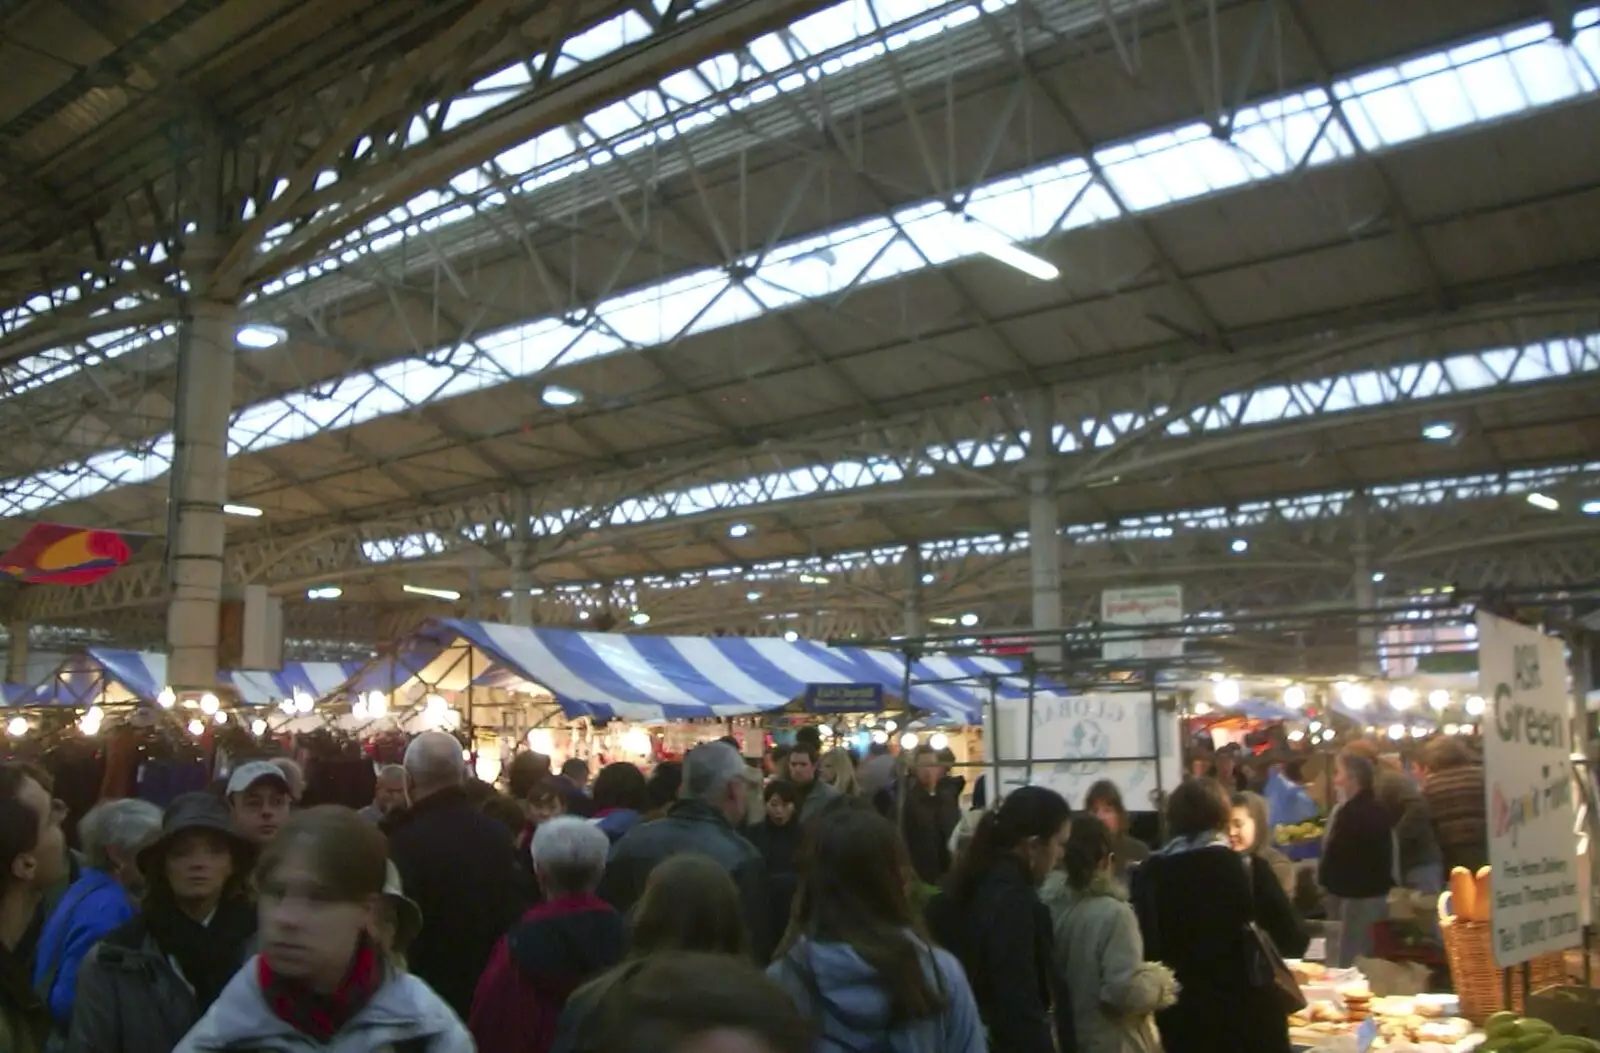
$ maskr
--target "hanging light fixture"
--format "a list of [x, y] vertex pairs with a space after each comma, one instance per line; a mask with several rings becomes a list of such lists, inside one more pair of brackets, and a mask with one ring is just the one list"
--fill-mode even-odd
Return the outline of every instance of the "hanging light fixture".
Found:
[[171, 709], [175, 706], [177, 699], [177, 694], [171, 686], [166, 686], [161, 689], [156, 698], [157, 704], [164, 709]]
[[211, 716], [217, 713], [220, 707], [220, 702], [216, 695], [209, 692], [201, 696], [199, 707], [202, 713], [207, 716]]
[[268, 727], [267, 720], [258, 718], [252, 721], [250, 728], [252, 735], [258, 738], [266, 734]]
[[205, 730], [205, 725], [200, 719], [193, 719], [188, 723], [187, 728], [190, 734], [196, 737], [203, 735]]

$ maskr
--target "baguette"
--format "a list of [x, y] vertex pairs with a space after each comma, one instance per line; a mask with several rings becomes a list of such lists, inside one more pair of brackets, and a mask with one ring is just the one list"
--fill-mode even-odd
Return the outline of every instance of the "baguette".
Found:
[[1491, 920], [1493, 901], [1492, 890], [1491, 869], [1488, 865], [1478, 869], [1474, 879], [1475, 889], [1475, 909], [1477, 913], [1475, 920], [1486, 922]]
[[1449, 876], [1449, 888], [1454, 914], [1459, 919], [1469, 921], [1476, 920], [1477, 908], [1477, 889], [1472, 872], [1460, 866], [1453, 868]]

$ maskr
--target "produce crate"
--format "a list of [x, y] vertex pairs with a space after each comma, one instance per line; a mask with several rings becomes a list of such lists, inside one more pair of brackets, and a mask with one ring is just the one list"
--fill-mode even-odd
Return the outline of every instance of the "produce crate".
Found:
[[1528, 999], [1525, 1015], [1544, 1021], [1552, 1025], [1559, 1033], [1600, 1039], [1600, 992], [1585, 987], [1563, 984], [1536, 990]]

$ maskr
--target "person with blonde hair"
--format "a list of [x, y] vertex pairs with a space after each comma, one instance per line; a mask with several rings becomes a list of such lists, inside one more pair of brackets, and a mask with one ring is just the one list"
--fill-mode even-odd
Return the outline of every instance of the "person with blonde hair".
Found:
[[831, 786], [841, 794], [849, 796], [859, 793], [859, 787], [854, 757], [847, 749], [841, 747], [830, 750], [821, 756], [818, 765], [818, 779]]

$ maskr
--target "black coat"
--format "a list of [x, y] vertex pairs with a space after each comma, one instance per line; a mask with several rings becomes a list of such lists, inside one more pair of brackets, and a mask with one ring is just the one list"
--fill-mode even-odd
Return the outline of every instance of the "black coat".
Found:
[[1331, 815], [1318, 870], [1318, 881], [1329, 894], [1346, 899], [1383, 898], [1394, 885], [1394, 839], [1389, 815], [1372, 791], [1362, 791], [1349, 798]]
[[390, 835], [390, 855], [400, 872], [406, 893], [421, 907], [423, 926], [407, 950], [408, 969], [432, 987], [465, 1021], [469, 1015], [475, 988], [495, 944], [527, 906], [520, 899], [517, 870], [511, 836], [505, 825], [479, 811], [461, 789], [451, 788], [426, 796], [394, 821]]
[[1179, 986], [1178, 1003], [1156, 1015], [1165, 1053], [1289, 1053], [1288, 1021], [1270, 992], [1250, 984], [1246, 924], [1253, 920], [1271, 937], [1282, 955], [1295, 958], [1303, 953], [1309, 940], [1269, 863], [1255, 855], [1240, 855], [1222, 844], [1168, 855], [1154, 854], [1133, 871], [1131, 896], [1143, 938], [1147, 960], [1163, 962], [1173, 970]]
[[765, 821], [748, 828], [746, 835], [761, 853], [766, 870], [769, 911], [768, 931], [775, 941], [781, 939], [788, 926], [794, 896], [798, 887], [798, 857], [803, 831], [797, 816], [785, 825], [778, 828]]
[[1006, 1053], [1055, 1053], [1050, 1009], [1055, 996], [1052, 963], [1053, 937], [1050, 917], [1020, 859], [1003, 858], [979, 881], [968, 903], [959, 902], [948, 888], [933, 899], [926, 909], [926, 921], [935, 940], [958, 957], [966, 970], [983, 1021], [989, 1033], [989, 1048]]
[[950, 840], [961, 819], [960, 794], [962, 783], [957, 780], [945, 780], [931, 793], [913, 780], [904, 780], [899, 791], [906, 794], [904, 816], [898, 816], [899, 801], [894, 790], [885, 790], [878, 795], [878, 808], [892, 821], [900, 822], [911, 863], [919, 878], [926, 884], [937, 884], [951, 867]]
[[620, 912], [627, 915], [642, 896], [649, 873], [664, 860], [681, 853], [699, 853], [724, 866], [738, 888], [753, 955], [763, 965], [769, 960], [776, 937], [770, 930], [766, 865], [758, 848], [738, 833], [722, 813], [700, 800], [681, 799], [672, 806], [665, 817], [635, 827], [614, 844], [598, 894]]

